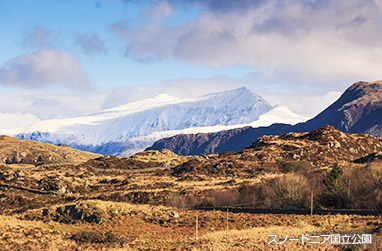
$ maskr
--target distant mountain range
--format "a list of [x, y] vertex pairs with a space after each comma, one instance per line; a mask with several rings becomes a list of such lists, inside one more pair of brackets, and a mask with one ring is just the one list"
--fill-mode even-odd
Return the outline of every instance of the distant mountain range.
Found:
[[367, 133], [377, 137], [382, 137], [382, 81], [376, 81], [372, 82], [358, 82], [354, 84], [345, 91], [339, 99], [322, 112], [315, 117], [305, 122], [294, 125], [286, 124], [274, 124], [270, 126], [257, 128], [249, 127], [240, 128], [212, 133], [203, 133], [188, 135], [184, 134], [162, 139], [156, 142], [146, 150], [158, 150], [166, 148], [178, 154], [184, 155], [197, 154], [202, 154], [214, 152], [235, 151], [249, 147], [259, 137], [263, 135], [279, 135], [290, 132], [304, 132], [311, 131], [326, 125], [330, 125], [344, 132], [353, 133]]
[[205, 95], [194, 99], [182, 99], [164, 94], [148, 99], [135, 102], [79, 117], [64, 119], [47, 120], [34, 124], [15, 136], [21, 139], [28, 139], [55, 144], [64, 143], [74, 148], [104, 154], [127, 156], [143, 150], [159, 139], [183, 133], [213, 132], [246, 126], [267, 126], [277, 122], [291, 123], [295, 124], [306, 119], [293, 113], [285, 107], [278, 106], [273, 107], [260, 96], [243, 87], [238, 89]]

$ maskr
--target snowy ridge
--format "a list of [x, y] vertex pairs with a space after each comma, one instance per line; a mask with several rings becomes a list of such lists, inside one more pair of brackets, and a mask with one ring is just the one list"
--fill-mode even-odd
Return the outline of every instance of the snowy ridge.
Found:
[[304, 121], [306, 119], [291, 112], [285, 107], [273, 107], [263, 99], [245, 88], [240, 88], [234, 90], [208, 94], [195, 99], [182, 99], [164, 94], [151, 98], [104, 110], [76, 118], [47, 120], [33, 124], [16, 136], [22, 139], [30, 139], [57, 144], [62, 142], [76, 148], [106, 154], [128, 155], [144, 149], [160, 138], [172, 136], [181, 133], [213, 132], [246, 126], [265, 126], [275, 123], [289, 123], [293, 124]]
[[34, 124], [28, 127], [24, 131], [24, 133], [29, 133], [38, 131], [42, 132], [53, 133], [58, 132], [62, 129], [69, 126], [92, 125], [98, 125], [103, 121], [120, 117], [135, 113], [154, 108], [176, 103], [183, 102], [181, 99], [164, 94], [161, 94], [155, 97], [143, 100], [112, 108], [104, 110], [84, 116], [72, 118], [64, 119], [54, 119], [42, 121]]
[[243, 124], [229, 125], [224, 126], [224, 125], [188, 128], [180, 130], [166, 131], [160, 132], [156, 132], [140, 138], [138, 139], [151, 138], [161, 138], [173, 136], [179, 134], [209, 133], [220, 132], [218, 131], [227, 130], [244, 127], [248, 126], [255, 127], [269, 126], [275, 123], [282, 123], [294, 125], [298, 123], [303, 122], [309, 119], [309, 118], [293, 113], [288, 107], [282, 106], [277, 105], [269, 111], [259, 116], [259, 119], [250, 123]]
[[271, 110], [264, 114], [260, 115], [259, 119], [251, 123], [223, 126], [219, 125], [215, 126], [187, 128], [186, 129], [167, 131], [155, 132], [148, 135], [132, 138], [125, 141], [110, 142], [102, 145], [95, 148], [83, 146], [77, 146], [77, 148], [84, 150], [97, 152], [99, 153], [125, 156], [129, 156], [145, 149], [156, 141], [163, 138], [174, 136], [178, 134], [212, 133], [226, 130], [248, 126], [257, 127], [264, 126], [268, 126], [275, 123], [284, 123], [293, 125], [305, 121], [309, 118], [298, 115], [294, 113], [284, 106], [276, 106]]

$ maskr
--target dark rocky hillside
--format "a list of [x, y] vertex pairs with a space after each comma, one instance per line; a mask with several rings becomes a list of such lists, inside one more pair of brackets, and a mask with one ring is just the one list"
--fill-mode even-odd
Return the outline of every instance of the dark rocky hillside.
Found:
[[256, 128], [248, 127], [240, 128], [213, 133], [183, 134], [178, 135], [168, 138], [161, 139], [154, 143], [154, 145], [146, 150], [163, 149], [168, 149], [181, 155], [193, 155], [210, 153], [214, 152], [237, 151], [249, 146], [259, 137], [263, 135], [278, 135], [290, 130], [291, 126], [286, 124], [274, 124], [268, 127], [262, 127]]
[[314, 167], [328, 167], [336, 163], [346, 165], [352, 162], [361, 162], [359, 159], [368, 158], [369, 154], [374, 155], [382, 150], [382, 140], [367, 134], [356, 134], [344, 133], [337, 129], [331, 126], [325, 126], [309, 132], [299, 133], [289, 133], [278, 136], [264, 136], [260, 137], [249, 147], [237, 152], [227, 152], [216, 154], [206, 154], [207, 160], [191, 160], [173, 168], [174, 175], [181, 176], [199, 175], [216, 176], [226, 175], [254, 177], [260, 172], [265, 171], [273, 173], [281, 172], [298, 171], [305, 168], [309, 170]]

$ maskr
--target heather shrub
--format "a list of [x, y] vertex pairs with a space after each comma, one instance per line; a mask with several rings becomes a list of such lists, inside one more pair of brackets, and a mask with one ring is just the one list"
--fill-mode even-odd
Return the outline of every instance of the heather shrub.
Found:
[[310, 170], [310, 167], [309, 162], [305, 161], [291, 161], [286, 163], [281, 166], [281, 170], [283, 173], [298, 172], [302, 172]]
[[195, 206], [200, 204], [200, 200], [199, 200], [198, 196], [193, 196], [187, 195], [180, 193], [172, 193], [167, 199], [165, 202], [165, 205], [173, 207], [184, 208], [190, 208], [195, 207]]
[[224, 189], [220, 190], [211, 190], [207, 192], [207, 193], [202, 200], [201, 205], [202, 206], [213, 206], [218, 207], [233, 206], [237, 204], [238, 204], [239, 192], [235, 189]]
[[79, 243], [99, 243], [103, 244], [112, 243], [119, 241], [117, 237], [114, 233], [110, 232], [102, 233], [90, 231], [83, 231], [74, 234], [69, 238]]
[[272, 198], [268, 196], [271, 192], [270, 193], [271, 188], [263, 183], [258, 183], [256, 184], [247, 185], [243, 185], [238, 189], [239, 195], [238, 200], [238, 204], [241, 205], [250, 207], [261, 208], [270, 208], [271, 206], [271, 200]]

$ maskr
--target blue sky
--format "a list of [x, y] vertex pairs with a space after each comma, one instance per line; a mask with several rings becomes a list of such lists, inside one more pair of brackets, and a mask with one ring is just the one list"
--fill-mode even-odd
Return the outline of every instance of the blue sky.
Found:
[[[44, 1], [32, 0], [22, 0], [18, 1], [0, 1], [0, 7], [2, 28], [0, 32], [1, 39], [0, 44], [0, 61], [4, 65], [11, 59], [27, 53], [32, 53], [42, 49], [63, 50], [79, 58], [84, 71], [93, 87], [104, 89], [129, 85], [138, 85], [159, 83], [165, 80], [189, 77], [200, 78], [207, 78], [223, 74], [238, 78], [248, 72], [248, 66], [231, 65], [219, 68], [189, 63], [171, 59], [142, 61], [125, 56], [126, 44], [112, 29], [112, 25], [117, 22], [124, 22], [137, 29], [143, 24], [142, 18], [143, 12], [148, 12], [154, 5], [149, 1], [143, 1], [135, 2], [106, 0], [102, 1], [83, 0], [79, 1], [69, 0]], [[175, 13], [164, 20], [160, 20], [161, 25], [169, 27], [175, 27], [189, 21], [199, 14], [198, 8], [189, 8]], [[94, 35], [98, 38], [103, 50], [93, 44], [95, 48], [85, 49], [92, 46], [90, 39], [94, 39]], [[31, 88], [37, 87], [26, 83], [20, 86]], [[42, 33], [46, 33], [44, 38], [35, 38]], [[83, 37], [82, 43], [77, 41], [79, 36]]]
[[[360, 80], [371, 81], [381, 79], [382, 71], [382, 3], [378, 0], [319, 0], [257, 0], [70, 0], [1, 0], [0, 8], [0, 113], [30, 113], [40, 119], [76, 115], [153, 96], [163, 92], [183, 97], [192, 96], [244, 86], [260, 94], [273, 105], [279, 104], [286, 105], [297, 113], [313, 116], [336, 99], [338, 95], [353, 83]], [[52, 104], [49, 111], [42, 104]], [[54, 113], [53, 104], [57, 104], [58, 112]], [[74, 103], [68, 111], [68, 102]]]

